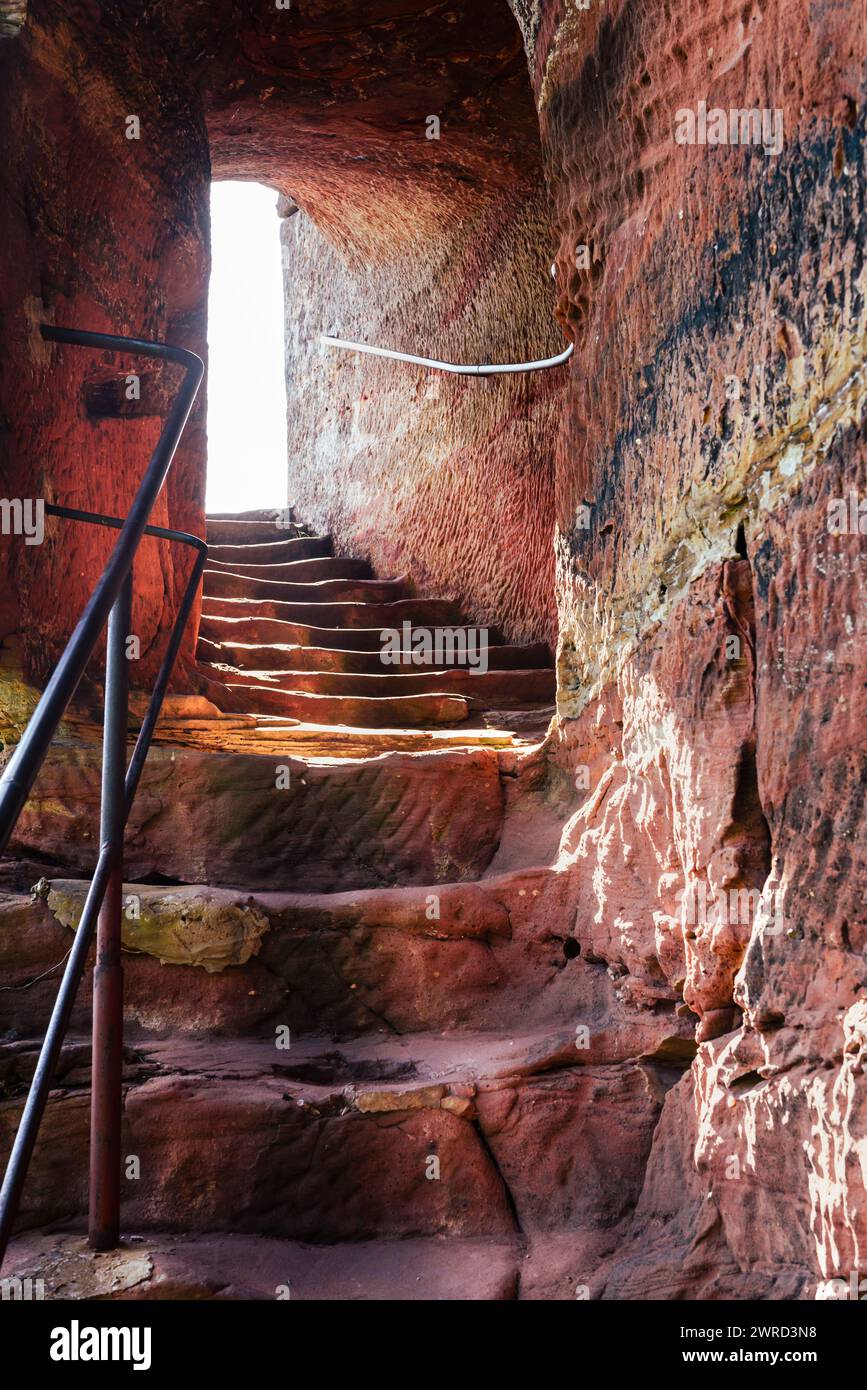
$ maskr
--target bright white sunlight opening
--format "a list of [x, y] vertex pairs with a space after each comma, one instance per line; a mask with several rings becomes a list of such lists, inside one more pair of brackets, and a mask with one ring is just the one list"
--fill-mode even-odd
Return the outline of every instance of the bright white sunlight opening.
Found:
[[208, 462], [206, 504], [208, 512], [237, 512], [263, 507], [281, 507], [287, 502], [287, 448], [284, 361], [283, 290], [276, 192], [256, 183], [228, 181], [211, 184], [212, 268], [209, 296]]

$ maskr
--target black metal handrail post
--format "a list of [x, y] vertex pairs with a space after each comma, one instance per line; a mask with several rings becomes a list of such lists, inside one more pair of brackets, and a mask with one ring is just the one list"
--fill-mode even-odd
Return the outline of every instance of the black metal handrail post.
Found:
[[129, 688], [127, 642], [131, 625], [132, 599], [132, 570], [126, 578], [109, 617], [106, 664], [100, 843], [110, 862], [108, 882], [98, 920], [96, 958], [93, 978], [90, 1152], [89, 1241], [93, 1249], [102, 1250], [114, 1248], [119, 1240], [123, 1046], [123, 986], [121, 942], [123, 902], [123, 847], [125, 816], [125, 785]]

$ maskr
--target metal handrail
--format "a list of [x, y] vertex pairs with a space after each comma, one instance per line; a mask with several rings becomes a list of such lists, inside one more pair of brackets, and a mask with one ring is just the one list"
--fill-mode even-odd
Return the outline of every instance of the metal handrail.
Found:
[[[0, 853], [5, 848], [65, 710], [80, 681], [104, 625], [108, 619], [100, 840], [98, 859], [34, 1073], [0, 1192], [0, 1263], [6, 1250], [58, 1058], [98, 921], [97, 957], [94, 971], [89, 1233], [91, 1245], [101, 1250], [117, 1245], [119, 1230], [121, 1108], [123, 1039], [121, 940], [123, 834], [206, 560], [207, 543], [187, 533], [148, 524], [148, 517], [163, 484], [204, 373], [204, 364], [195, 354], [169, 344], [42, 325], [42, 335], [49, 340], [154, 357], [184, 365], [186, 374], [126, 519], [46, 503], [45, 511], [64, 519], [120, 529], [120, 537], [0, 782]], [[128, 767], [126, 763], [128, 720], [128, 681], [126, 648], [132, 600], [132, 564], [144, 534], [181, 542], [198, 551]]]
[[[127, 816], [131, 809], [157, 721], [195, 597], [208, 557], [208, 544], [200, 538], [187, 532], [148, 524], [143, 531], [145, 535], [176, 541], [194, 548], [199, 552], [191, 572], [169, 641], [133, 751], [127, 772]], [[124, 526], [124, 519], [46, 503], [45, 513], [68, 519], [97, 524], [119, 530]]]
[[321, 333], [320, 340], [328, 346], [357, 351], [375, 356], [408, 362], [454, 374], [473, 376], [484, 376], [539, 371], [557, 366], [567, 361], [574, 351], [574, 343], [570, 343], [562, 353], [549, 358], [511, 364], [457, 364], [393, 350], [375, 347], [370, 345]]

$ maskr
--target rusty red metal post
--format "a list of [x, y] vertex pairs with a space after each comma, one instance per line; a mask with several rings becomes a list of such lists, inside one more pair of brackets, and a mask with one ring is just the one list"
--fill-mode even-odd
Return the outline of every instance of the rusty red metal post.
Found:
[[119, 1241], [120, 1210], [123, 1040], [123, 986], [121, 948], [123, 901], [123, 839], [126, 816], [125, 793], [129, 685], [127, 643], [131, 625], [132, 575], [128, 575], [109, 616], [106, 664], [100, 847], [110, 858], [109, 878], [98, 921], [93, 990], [92, 1096], [91, 1105], [89, 1239], [91, 1247], [100, 1251], [114, 1248]]

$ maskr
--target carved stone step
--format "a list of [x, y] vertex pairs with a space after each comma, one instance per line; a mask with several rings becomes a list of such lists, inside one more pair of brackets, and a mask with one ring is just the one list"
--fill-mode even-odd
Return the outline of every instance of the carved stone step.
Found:
[[[387, 884], [462, 881], [479, 877], [491, 860], [501, 837], [504, 797], [495, 750], [478, 748], [419, 753], [387, 752], [359, 760], [349, 758], [323, 763], [291, 755], [277, 742], [271, 754], [216, 753], [159, 745], [152, 747], [128, 824], [125, 852], [126, 874], [139, 881], [159, 874], [164, 881], [221, 884], [260, 890], [334, 891]], [[11, 840], [10, 851], [25, 858], [43, 857], [75, 874], [92, 874], [98, 850], [101, 750], [98, 745], [56, 742], [52, 745]], [[306, 696], [311, 705], [323, 697]]]
[[[328, 1038], [294, 1039], [278, 1029], [270, 1039], [141, 1039], [126, 1049], [123, 1152], [140, 1158], [139, 1177], [122, 1182], [122, 1221], [126, 1230], [252, 1233], [323, 1242], [431, 1235], [509, 1237], [516, 1233], [594, 1230], [630, 1211], [638, 1197], [667, 1082], [648, 1059], [595, 1064], [578, 1057], [570, 1029], [548, 1038], [482, 1033], [450, 1036], [374, 1034], [337, 1046]], [[89, 1038], [69, 1038], [24, 1193], [21, 1215], [24, 1226], [81, 1219], [86, 1206], [89, 1103]], [[36, 1048], [16, 1042], [0, 1113], [4, 1148], [23, 1100], [17, 1077], [32, 1067]], [[602, 1149], [616, 1159], [598, 1168], [587, 1183], [587, 1155]]]
[[411, 598], [385, 603], [324, 603], [277, 602], [273, 600], [216, 598], [205, 596], [202, 607], [202, 618], [218, 617], [265, 619], [338, 628], [356, 628], [400, 630], [405, 621], [417, 626], [431, 628], [440, 626], [455, 627], [462, 623], [458, 606], [447, 600]]
[[359, 697], [392, 701], [397, 697], [453, 695], [466, 699], [469, 709], [508, 708], [524, 709], [533, 704], [550, 703], [555, 694], [555, 679], [553, 671], [542, 669], [489, 671], [484, 674], [461, 669], [405, 671], [382, 668], [378, 673], [368, 674], [298, 670], [251, 671], [225, 675], [229, 688], [247, 684], [293, 694], [304, 693], [353, 699]]
[[332, 540], [330, 536], [289, 538], [253, 544], [217, 543], [209, 546], [209, 558], [233, 564], [264, 564], [293, 562], [301, 560], [331, 557], [332, 551]]
[[[220, 645], [205, 638], [199, 638], [198, 659], [205, 663], [221, 662], [240, 670], [279, 672], [286, 671], [318, 671], [351, 672], [371, 675], [424, 672], [426, 668], [414, 663], [412, 651], [401, 653], [400, 665], [384, 666], [380, 651], [355, 651], [299, 645], [246, 645], [242, 642], [224, 642]], [[540, 643], [523, 646], [494, 645], [487, 647], [487, 660], [490, 670], [532, 670], [550, 667], [550, 654], [546, 644]]]
[[254, 579], [268, 579], [293, 583], [309, 583], [332, 579], [353, 580], [368, 579], [372, 577], [371, 567], [367, 561], [352, 558], [332, 557], [267, 564], [246, 564], [215, 560], [211, 550], [208, 560], [208, 570], [237, 574]]
[[393, 698], [378, 696], [373, 698], [348, 694], [329, 694], [284, 689], [280, 686], [227, 681], [225, 708], [229, 710], [281, 715], [308, 723], [325, 723], [353, 728], [385, 728], [402, 729], [458, 724], [469, 716], [469, 702], [459, 696], [439, 693], [397, 695]]
[[406, 579], [385, 580], [328, 578], [311, 582], [288, 582], [263, 578], [254, 578], [224, 570], [207, 569], [204, 574], [204, 599], [261, 599], [285, 602], [316, 603], [326, 602], [386, 604], [409, 597], [412, 591]]
[[274, 509], [256, 516], [215, 517], [210, 515], [206, 519], [206, 536], [209, 543], [242, 545], [264, 543], [285, 539], [296, 534], [299, 528], [292, 520], [290, 509]]
[[[228, 606], [230, 601], [226, 601], [221, 614], [203, 611], [199, 634], [215, 644], [232, 643], [260, 646], [292, 646], [313, 647], [324, 650], [356, 651], [380, 654], [383, 648], [382, 627], [333, 628], [324, 625], [321, 607], [311, 622], [285, 621], [281, 619], [262, 615], [244, 614]], [[455, 630], [461, 631], [462, 624], [449, 624]]]

